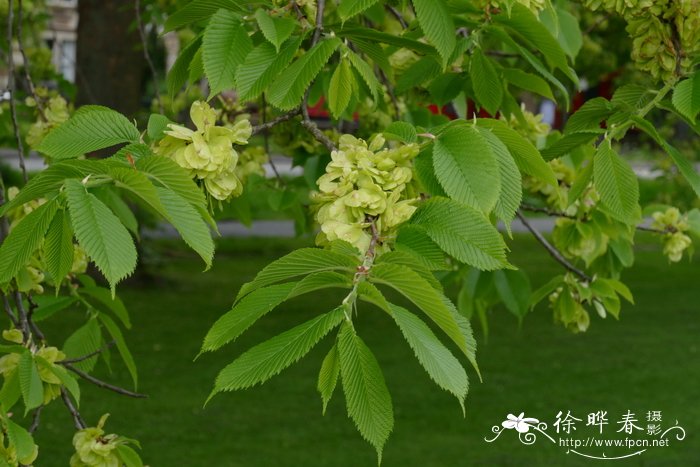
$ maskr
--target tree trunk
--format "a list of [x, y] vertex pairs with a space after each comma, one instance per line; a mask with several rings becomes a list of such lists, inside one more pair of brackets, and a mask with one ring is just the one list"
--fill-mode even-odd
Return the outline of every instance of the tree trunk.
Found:
[[78, 24], [76, 79], [78, 90], [77, 105], [98, 104], [110, 107], [128, 116], [134, 116], [141, 106], [142, 82], [144, 63], [138, 30], [134, 27], [135, 15], [133, 1], [107, 0], [79, 0], [78, 5], [80, 19]]

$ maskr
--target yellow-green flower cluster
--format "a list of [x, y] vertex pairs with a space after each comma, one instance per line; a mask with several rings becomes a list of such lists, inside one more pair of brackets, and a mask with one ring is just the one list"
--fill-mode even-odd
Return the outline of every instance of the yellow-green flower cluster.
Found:
[[242, 184], [235, 172], [239, 157], [232, 145], [237, 144], [246, 144], [251, 135], [252, 129], [250, 122], [245, 119], [238, 121], [230, 128], [216, 125], [217, 112], [204, 101], [196, 101], [191, 105], [190, 116], [196, 128], [195, 130], [174, 124], [169, 124], [169, 130], [165, 131], [166, 135], [158, 144], [155, 152], [170, 157], [204, 184], [209, 194], [217, 200], [226, 200], [242, 193]]
[[115, 434], [105, 434], [103, 427], [109, 415], [105, 414], [100, 419], [97, 427], [89, 427], [81, 430], [76, 433], [73, 438], [73, 444], [76, 451], [70, 459], [70, 467], [121, 467], [123, 463], [116, 449], [118, 446], [127, 442], [126, 440]]
[[627, 31], [633, 39], [632, 49], [632, 57], [639, 69], [649, 72], [654, 78], [667, 81], [678, 73], [687, 74], [700, 56], [700, 0], [586, 0], [585, 5], [592, 10], [601, 9], [621, 14], [628, 23]]
[[342, 135], [339, 141], [339, 149], [331, 153], [332, 161], [326, 166], [326, 173], [318, 179], [319, 191], [313, 198], [317, 208], [317, 220], [322, 229], [317, 240], [320, 244], [338, 239], [349, 242], [364, 253], [368, 250], [372, 239], [371, 226], [373, 221], [380, 243], [378, 249], [387, 248], [398, 225], [408, 220], [415, 210], [415, 199], [406, 199], [406, 189], [413, 177], [412, 161], [418, 154], [418, 145], [411, 144], [390, 148], [384, 148], [385, 140], [381, 135], [377, 135], [368, 143], [351, 135]]
[[533, 13], [537, 14], [546, 7], [547, 3], [546, 0], [484, 0], [480, 0], [477, 2], [477, 6], [484, 8], [488, 6], [492, 8], [496, 8], [507, 9], [514, 4], [518, 3], [533, 11]]
[[546, 201], [548, 205], [560, 210], [565, 210], [568, 206], [566, 194], [574, 179], [575, 173], [572, 168], [560, 159], [554, 159], [548, 162], [553, 171], [558, 182], [558, 188], [538, 178], [528, 176], [524, 178], [524, 186], [528, 191], [542, 195]]
[[663, 252], [668, 257], [670, 262], [679, 262], [682, 258], [683, 252], [692, 245], [692, 241], [690, 237], [683, 232], [689, 231], [689, 227], [686, 216], [682, 216], [678, 209], [672, 207], [663, 212], [656, 212], [652, 214], [653, 221], [651, 227], [668, 232], [663, 237], [664, 245]]
[[541, 149], [551, 131], [550, 125], [542, 121], [544, 115], [540, 114], [535, 114], [525, 109], [524, 104], [521, 104], [522, 120], [515, 115], [511, 115], [509, 119], [503, 115], [499, 116], [501, 120], [508, 124], [511, 128], [519, 133], [537, 147]]
[[[30, 127], [26, 137], [27, 144], [32, 148], [37, 148], [43, 140], [46, 135], [54, 128], [68, 120], [70, 116], [70, 110], [67, 102], [61, 95], [56, 95], [49, 98], [48, 90], [44, 88], [37, 88], [37, 96], [45, 102], [43, 109], [43, 115], [37, 115], [37, 119]], [[33, 97], [26, 98], [26, 104], [31, 107], [36, 107], [37, 103]]]
[[268, 162], [269, 158], [265, 148], [261, 146], [251, 146], [253, 147], [248, 147], [239, 154], [239, 160], [234, 172], [240, 180], [244, 183], [250, 175], [254, 174], [263, 177], [265, 176], [264, 164]]

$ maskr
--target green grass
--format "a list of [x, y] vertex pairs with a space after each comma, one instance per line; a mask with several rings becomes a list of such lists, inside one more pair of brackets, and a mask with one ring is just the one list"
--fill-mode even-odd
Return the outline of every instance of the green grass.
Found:
[[[485, 382], [479, 383], [472, 369], [466, 419], [452, 397], [432, 384], [393, 325], [376, 309], [361, 310], [357, 326], [361, 335], [378, 357], [394, 400], [395, 428], [384, 452], [384, 466], [563, 466], [592, 464], [541, 438], [534, 446], [522, 446], [511, 431], [490, 445], [484, 441], [492, 426], [500, 423], [508, 413], [524, 413], [552, 424], [558, 410], [569, 410], [584, 420], [588, 412], [604, 409], [610, 413], [609, 433], [617, 430], [616, 420], [629, 409], [641, 417], [649, 410], [662, 410], [667, 425], [677, 420], [688, 432], [685, 440], [614, 465], [695, 466], [700, 458], [700, 398], [698, 261], [669, 266], [652, 242], [639, 245], [637, 265], [624, 276], [635, 294], [637, 306], [624, 306], [620, 321], [593, 318], [589, 332], [575, 336], [552, 324], [551, 313], [543, 307], [527, 317], [521, 330], [505, 310], [495, 310], [490, 317], [491, 334], [486, 344], [480, 335], [478, 358]], [[239, 286], [273, 258], [304, 242], [229, 240], [220, 245], [214, 269], [202, 275], [202, 262], [173, 244], [157, 244], [159, 250], [172, 253], [159, 272], [164, 280], [144, 286], [124, 286], [119, 291], [130, 310], [134, 325], [127, 338], [141, 368], [139, 390], [151, 395], [147, 400], [132, 400], [84, 384], [81, 412], [92, 425], [105, 412], [112, 413], [107, 429], [141, 440], [144, 460], [152, 466], [376, 466], [375, 451], [363, 441], [346, 415], [342, 394], [337, 391], [324, 418], [315, 385], [319, 365], [331, 342], [329, 337], [300, 362], [259, 388], [216, 396], [206, 408], [202, 407], [218, 371], [249, 347], [334, 306], [340, 298], [332, 293], [298, 299], [266, 316], [234, 344], [192, 362], [207, 328], [229, 307]], [[71, 453], [72, 423], [63, 406], [56, 402], [44, 412], [38, 438], [41, 448], [38, 466], [66, 466]], [[526, 267], [535, 287], [560, 270], [530, 239], [519, 237], [512, 246], [513, 263]], [[49, 336], [64, 336], [81, 318], [68, 313], [44, 324]], [[129, 384], [127, 371], [115, 359], [112, 376], [102, 371], [100, 376], [123, 385]]]

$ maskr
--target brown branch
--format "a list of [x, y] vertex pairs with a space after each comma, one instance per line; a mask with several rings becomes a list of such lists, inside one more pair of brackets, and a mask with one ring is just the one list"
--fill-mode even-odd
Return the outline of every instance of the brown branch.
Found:
[[152, 74], [153, 82], [155, 89], [155, 94], [160, 114], [164, 114], [164, 109], [160, 95], [160, 90], [158, 74], [149, 52], [147, 39], [141, 15], [140, 0], [135, 0], [134, 5], [137, 26], [142, 44], [143, 54]]
[[79, 376], [99, 387], [110, 390], [119, 394], [135, 398], [147, 398], [147, 395], [133, 392], [123, 388], [111, 384], [94, 377], [70, 364], [63, 361], [59, 361], [55, 363], [59, 363], [69, 370], [75, 373]]
[[533, 235], [538, 241], [556, 261], [560, 263], [564, 268], [573, 273], [586, 282], [591, 282], [592, 278], [584, 272], [576, 267], [563, 256], [562, 253], [546, 240], [542, 234], [531, 225], [521, 211], [517, 211], [516, 214], [523, 224]]
[[385, 6], [386, 10], [390, 12], [397, 20], [400, 24], [403, 29], [407, 29], [408, 28], [408, 24], [407, 23], [399, 11], [394, 7], [392, 5], [386, 4]]
[[308, 115], [308, 110], [304, 110], [305, 116], [301, 123], [310, 133], [330, 151], [336, 151], [337, 149], [334, 142], [324, 133], [320, 130], [316, 123], [311, 120]]
[[39, 426], [40, 422], [41, 411], [43, 410], [44, 406], [40, 405], [34, 412], [33, 416], [32, 423], [29, 429], [29, 433], [31, 434], [35, 433]]
[[116, 343], [114, 340], [107, 343], [106, 345], [95, 351], [79, 357], [71, 359], [65, 359], [60, 361], [61, 364], [69, 364], [78, 363], [84, 361], [101, 353], [115, 344]]
[[15, 315], [11, 305], [8, 298], [4, 293], [0, 292], [2, 296], [3, 302], [3, 306], [6, 313], [15, 327], [19, 327], [19, 323], [16, 316]]
[[15, 94], [16, 90], [14, 73], [15, 73], [13, 56], [12, 52], [13, 48], [14, 14], [14, 10], [13, 0], [8, 0], [7, 35], [7, 40], [9, 53], [8, 64], [8, 90], [10, 94], [10, 102], [11, 116], [15, 138], [17, 142], [18, 148], [19, 163], [25, 183], [28, 181], [28, 176], [25, 163], [25, 159], [24, 148], [21, 137], [17, 115], [17, 111], [15, 99]]
[[317, 0], [317, 4], [316, 21], [314, 32], [311, 45], [312, 47], [318, 43], [320, 39], [321, 34], [323, 31], [323, 18], [325, 7], [325, 0]]
[[87, 426], [77, 409], [73, 404], [65, 389], [66, 388], [61, 387], [61, 396], [64, 404], [72, 415], [76, 429], [81, 430]]
[[24, 342], [29, 342], [31, 334], [30, 328], [23, 302], [21, 293], [17, 290], [13, 291], [13, 296], [18, 315], [19, 328], [22, 332]]
[[271, 120], [266, 122], [263, 115], [263, 123], [252, 127], [252, 136], [268, 130], [279, 124], [289, 120], [301, 114], [301, 108], [296, 108]]

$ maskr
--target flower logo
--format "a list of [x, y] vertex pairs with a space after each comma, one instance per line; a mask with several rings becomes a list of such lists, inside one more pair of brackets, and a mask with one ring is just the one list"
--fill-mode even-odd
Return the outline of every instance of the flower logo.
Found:
[[536, 426], [539, 422], [539, 420], [534, 418], [524, 418], [524, 412], [521, 412], [517, 417], [512, 414], [508, 414], [506, 420], [502, 422], [502, 426], [506, 429], [516, 429], [520, 433], [527, 433], [531, 426]]

